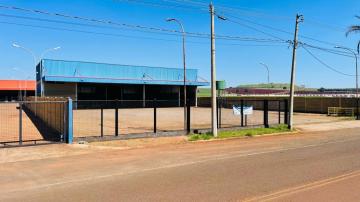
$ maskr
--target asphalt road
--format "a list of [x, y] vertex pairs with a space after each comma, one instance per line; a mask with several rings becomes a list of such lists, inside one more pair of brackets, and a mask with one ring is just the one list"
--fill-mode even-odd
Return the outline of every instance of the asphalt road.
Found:
[[0, 201], [360, 201], [360, 192], [360, 128], [315, 133], [242, 139], [174, 145], [141, 149], [123, 150], [110, 149], [95, 153], [82, 154], [66, 157], [41, 159], [0, 164]]

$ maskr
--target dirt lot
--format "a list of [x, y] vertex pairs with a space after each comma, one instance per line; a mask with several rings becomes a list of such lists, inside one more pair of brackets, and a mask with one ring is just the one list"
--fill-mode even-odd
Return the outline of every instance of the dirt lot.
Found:
[[[0, 106], [0, 142], [5, 142], [18, 141], [19, 135], [19, 110], [17, 109], [18, 105], [19, 104], [11, 103], [1, 103]], [[42, 139], [42, 136], [26, 114], [25, 112], [22, 112], [22, 123], [23, 139], [24, 141], [31, 140], [38, 140]]]
[[[119, 109], [119, 135], [123, 134], [144, 133], [153, 131], [153, 124], [154, 114], [153, 109]], [[101, 132], [101, 110], [74, 110], [74, 137], [96, 136], [100, 136]], [[19, 130], [19, 112], [16, 108], [18, 104], [10, 103], [2, 103], [0, 106], [0, 142], [9, 141], [17, 141]], [[158, 131], [173, 131], [184, 129], [183, 114], [183, 108], [157, 108], [157, 127]], [[203, 129], [211, 127], [210, 108], [194, 108], [191, 109], [191, 129]], [[300, 125], [311, 123], [320, 123], [338, 121], [342, 118], [328, 117], [325, 115], [311, 114], [295, 114], [295, 124]], [[33, 140], [42, 139], [42, 137], [27, 115], [23, 111], [23, 140]], [[115, 131], [115, 109], [103, 110], [104, 117], [104, 121], [103, 125], [104, 135], [114, 135]], [[240, 117], [233, 115], [232, 109], [222, 109], [221, 114], [221, 121], [222, 127], [240, 126]], [[247, 122], [248, 126], [255, 125], [261, 125], [263, 122], [263, 111], [254, 111], [254, 115], [248, 115]], [[276, 112], [269, 112], [269, 120], [270, 124], [277, 124], [279, 120], [279, 114]], [[283, 122], [284, 113], [280, 113], [280, 121]]]

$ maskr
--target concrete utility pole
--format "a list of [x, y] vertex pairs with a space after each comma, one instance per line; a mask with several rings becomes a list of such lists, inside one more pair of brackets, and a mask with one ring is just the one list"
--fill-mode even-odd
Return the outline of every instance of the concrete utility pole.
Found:
[[358, 81], [358, 57], [357, 53], [349, 48], [340, 46], [335, 46], [335, 48], [343, 49], [349, 51], [347, 52], [351, 52], [354, 55], [355, 59], [355, 65], [356, 75], [355, 73], [356, 79], [356, 96], [355, 94], [356, 100], [356, 119], [358, 120], [360, 119], [359, 110], [359, 98]]
[[210, 3], [210, 7], [211, 27], [211, 99], [212, 107], [211, 111], [212, 129], [213, 136], [216, 137], [218, 136], [217, 123], [217, 114], [216, 109], [217, 105], [216, 88], [216, 73], [215, 54], [215, 42], [214, 23], [214, 8], [212, 3]]
[[292, 65], [291, 74], [290, 93], [290, 103], [289, 122], [288, 127], [289, 129], [293, 129], [293, 119], [294, 103], [294, 99], [295, 83], [296, 65], [296, 51], [298, 44], [298, 24], [301, 22], [303, 22], [303, 16], [298, 14], [296, 16], [295, 32], [294, 35], [293, 48]]
[[183, 24], [178, 20], [174, 18], [168, 18], [166, 21], [170, 22], [173, 21], [179, 24], [181, 28], [182, 36], [182, 45], [183, 67], [183, 84], [184, 102], [184, 130], [187, 130], [187, 101], [186, 78], [186, 58], [185, 43], [185, 39], [186, 35]]

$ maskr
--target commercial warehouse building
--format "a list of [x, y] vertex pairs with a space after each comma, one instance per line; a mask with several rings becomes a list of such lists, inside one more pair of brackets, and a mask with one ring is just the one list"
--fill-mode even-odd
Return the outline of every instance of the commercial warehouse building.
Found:
[[[54, 60], [44, 59], [37, 66], [38, 93], [42, 96], [59, 97], [70, 97], [75, 100], [155, 100], [153, 99], [178, 101], [176, 105], [181, 105], [183, 98], [183, 69], [125, 65], [108, 64], [88, 62]], [[186, 74], [187, 98], [193, 106], [196, 101], [196, 97], [197, 87], [209, 85], [209, 83], [199, 77], [197, 69], [187, 69]]]
[[23, 97], [30, 96], [34, 96], [35, 88], [35, 81], [31, 80], [0, 80], [0, 101], [18, 101], [23, 99]]

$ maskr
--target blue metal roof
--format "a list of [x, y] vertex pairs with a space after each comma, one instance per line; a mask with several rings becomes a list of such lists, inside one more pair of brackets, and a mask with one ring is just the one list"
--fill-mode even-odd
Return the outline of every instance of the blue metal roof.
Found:
[[[40, 68], [42, 73], [42, 77], [44, 81], [59, 82], [107, 83], [130, 84], [146, 84], [169, 85], [183, 85], [183, 69], [159, 67], [136, 66], [128, 65], [109, 64], [89, 62], [67, 61], [43, 59], [40, 64]], [[195, 86], [205, 86], [210, 84], [207, 81], [199, 79], [197, 69], [187, 69], [186, 74], [187, 80], [185, 84]]]

